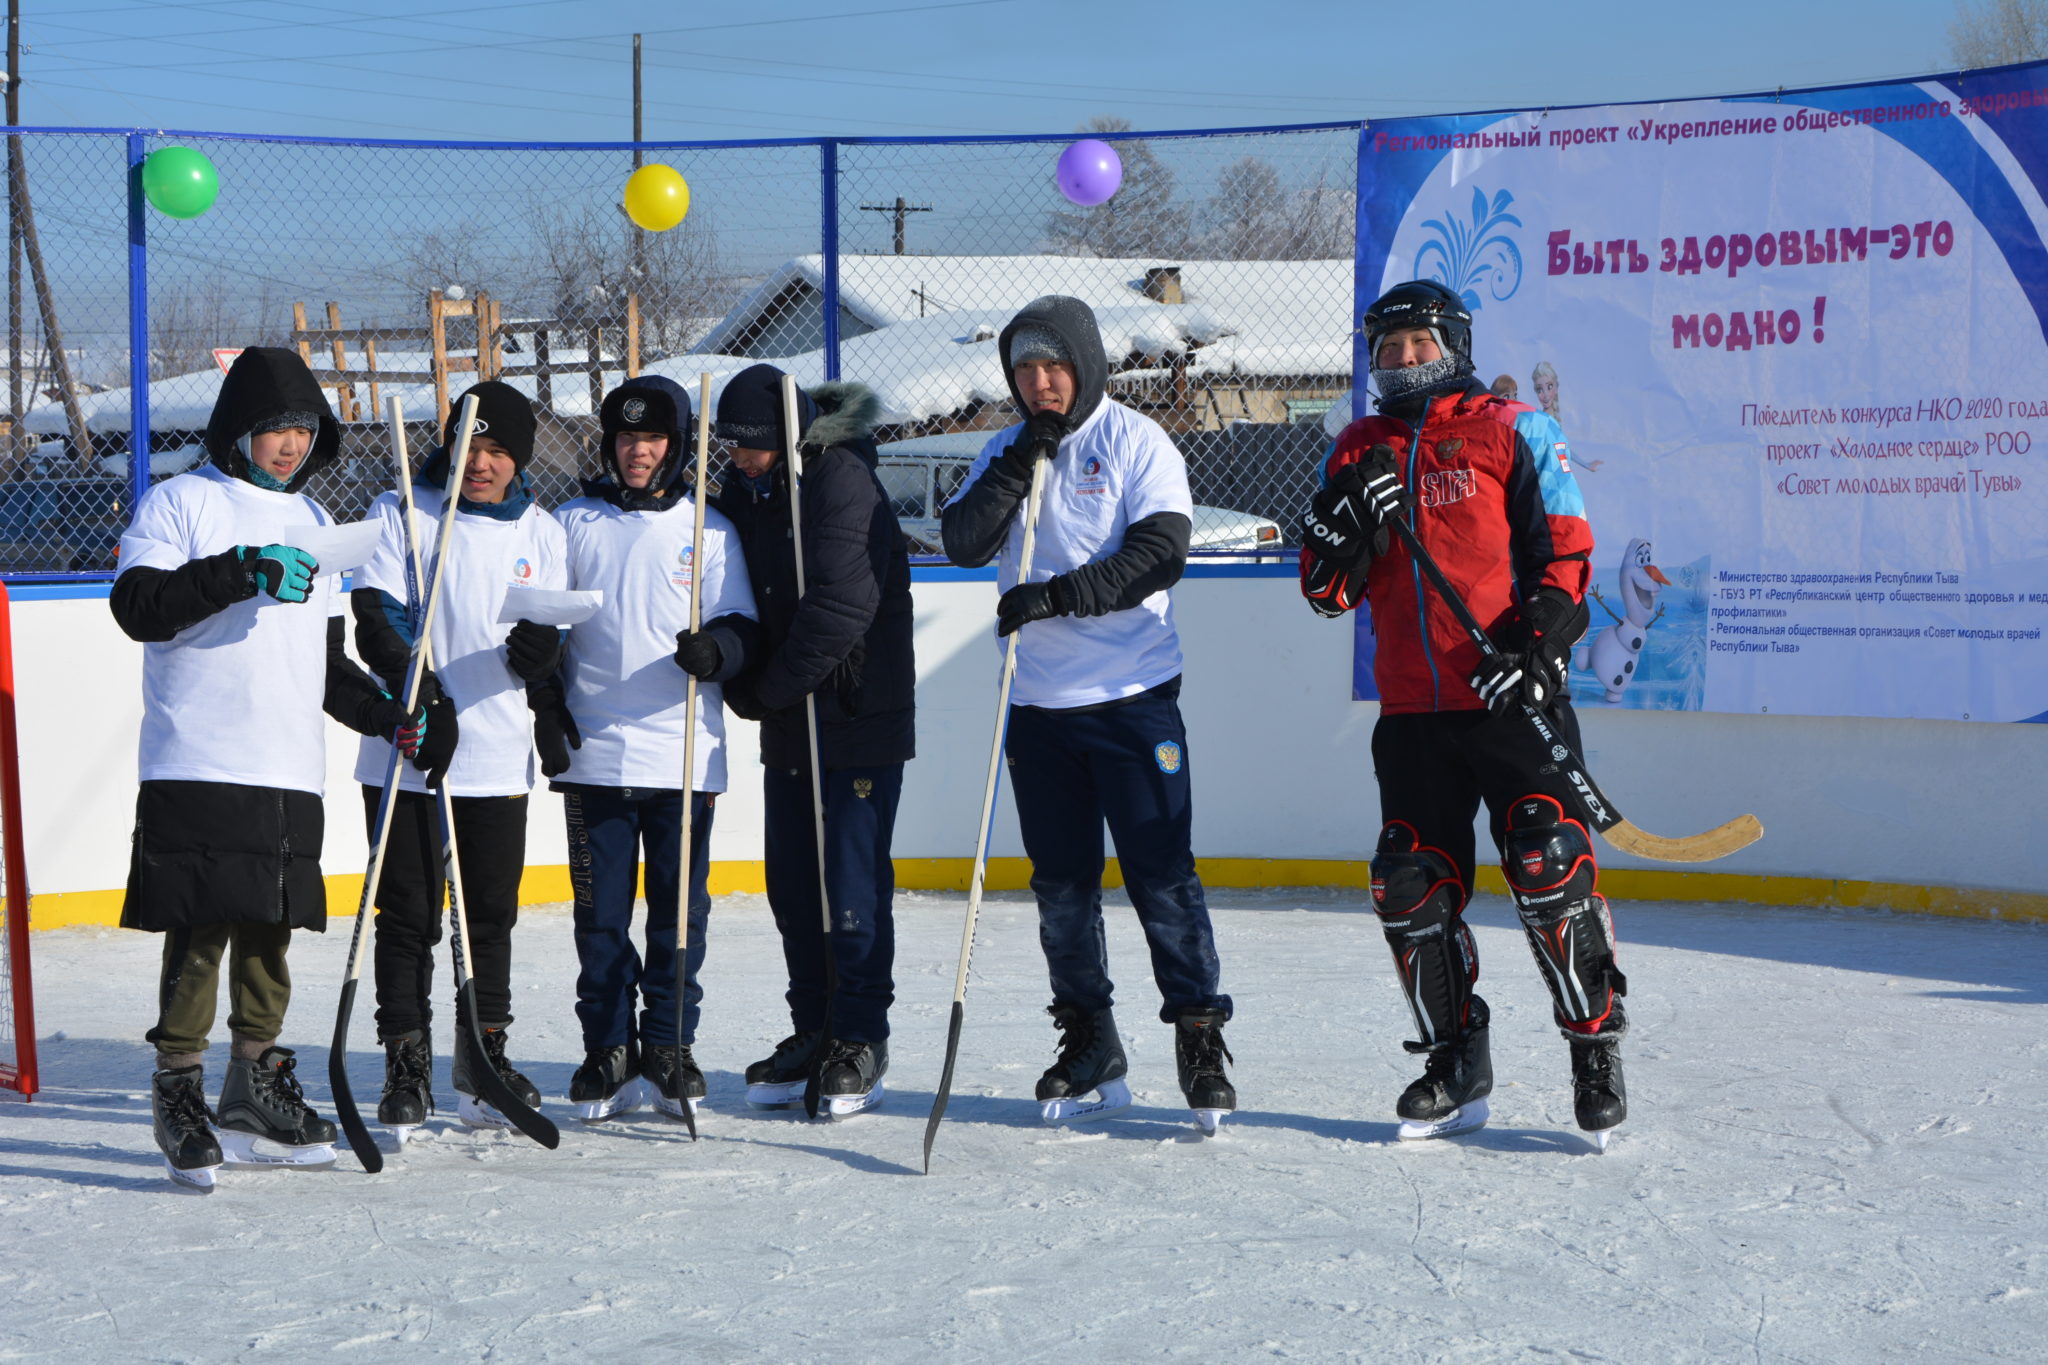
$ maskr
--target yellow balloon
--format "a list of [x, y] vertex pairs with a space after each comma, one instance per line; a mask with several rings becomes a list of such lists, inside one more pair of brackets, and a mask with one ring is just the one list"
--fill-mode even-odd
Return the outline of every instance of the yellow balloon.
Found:
[[633, 172], [625, 184], [623, 202], [627, 214], [636, 225], [650, 231], [665, 231], [678, 225], [687, 214], [690, 204], [689, 186], [681, 174], [666, 164], [650, 163]]

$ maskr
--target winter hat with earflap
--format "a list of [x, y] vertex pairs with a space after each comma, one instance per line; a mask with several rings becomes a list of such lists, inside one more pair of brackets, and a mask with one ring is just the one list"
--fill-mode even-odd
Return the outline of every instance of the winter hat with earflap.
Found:
[[[719, 439], [744, 449], [782, 451], [788, 446], [783, 429], [782, 381], [786, 373], [770, 364], [756, 364], [728, 380], [718, 400], [715, 432]], [[818, 414], [815, 402], [799, 387], [797, 394], [799, 436], [807, 432]]]
[[[687, 389], [663, 376], [650, 375], [630, 379], [607, 395], [601, 405], [599, 459], [603, 477], [585, 484], [586, 491], [633, 511], [676, 506], [664, 496], [684, 481], [690, 467], [693, 445], [690, 430], [692, 411]], [[669, 439], [667, 452], [647, 490], [626, 489], [617, 462], [617, 438], [623, 431], [661, 434]]]

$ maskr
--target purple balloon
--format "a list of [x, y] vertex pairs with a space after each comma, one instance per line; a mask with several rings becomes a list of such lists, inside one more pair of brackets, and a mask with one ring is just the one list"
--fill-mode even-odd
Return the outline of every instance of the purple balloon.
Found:
[[1120, 187], [1123, 171], [1119, 157], [1113, 147], [1098, 139], [1084, 139], [1068, 146], [1059, 158], [1056, 181], [1062, 194], [1077, 205], [1087, 207], [1099, 205], [1112, 197]]

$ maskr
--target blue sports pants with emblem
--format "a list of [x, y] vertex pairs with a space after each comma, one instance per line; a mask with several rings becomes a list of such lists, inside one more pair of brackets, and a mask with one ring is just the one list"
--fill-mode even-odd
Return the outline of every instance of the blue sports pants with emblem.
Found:
[[[825, 884], [833, 914], [832, 950], [838, 978], [828, 1030], [832, 1038], [875, 1043], [889, 1037], [888, 1011], [893, 1001], [893, 828], [903, 781], [903, 763], [826, 768], [822, 779], [825, 839]], [[789, 982], [786, 997], [797, 1032], [825, 1026], [826, 986], [814, 811], [809, 770], [764, 768], [764, 853], [767, 894], [782, 942]]]
[[[574, 939], [579, 959], [576, 1009], [586, 1050], [620, 1046], [633, 1039], [636, 996], [641, 1007], [636, 1037], [645, 1045], [674, 1045], [676, 1035], [677, 896], [680, 873], [682, 791], [674, 789], [615, 788], [562, 783], [572, 886]], [[692, 795], [692, 871], [682, 1039], [693, 1043], [703, 994], [697, 979], [705, 958], [709, 910], [708, 855], [714, 796], [701, 792]], [[644, 962], [631, 937], [637, 877], [644, 867], [646, 907]]]
[[1057, 710], [1015, 705], [1009, 711], [1005, 748], [1024, 846], [1032, 864], [1031, 885], [1039, 904], [1041, 946], [1047, 959], [1055, 1004], [1102, 1010], [1113, 1004], [1102, 912], [1105, 820], [1115, 845], [1127, 892], [1147, 937], [1164, 1023], [1191, 1009], [1221, 1009], [1228, 1019], [1232, 1001], [1219, 990], [1220, 970], [1212, 929], [1191, 846], [1192, 808], [1185, 728], [1178, 707], [1179, 678], [1140, 694], [1108, 705]]

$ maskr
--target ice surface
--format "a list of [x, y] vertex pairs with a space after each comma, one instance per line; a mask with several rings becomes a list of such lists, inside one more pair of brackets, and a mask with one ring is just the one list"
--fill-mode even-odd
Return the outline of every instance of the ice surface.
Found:
[[[45, 1091], [33, 1104], [0, 1101], [0, 1359], [1071, 1361], [1075, 1359], [1813, 1362], [2039, 1360], [2047, 1325], [2048, 929], [1856, 912], [1619, 904], [1633, 1030], [1624, 1051], [1633, 1113], [1603, 1156], [1572, 1127], [1566, 1051], [1508, 907], [1485, 897], [1472, 910], [1494, 1021], [1492, 1124], [1458, 1140], [1396, 1144], [1392, 1102], [1416, 1065], [1398, 1046], [1410, 1029], [1374, 919], [1356, 893], [1223, 891], [1214, 895], [1242, 1109], [1206, 1141], [1187, 1119], [1133, 916], [1119, 901], [1109, 919], [1135, 1107], [1086, 1130], [1046, 1130], [1031, 1089], [1053, 1049], [1033, 915], [1014, 895], [985, 906], [954, 1097], [927, 1177], [919, 1174], [921, 1135], [942, 1053], [963, 898], [920, 893], [899, 901], [898, 998], [886, 1105], [840, 1125], [746, 1108], [740, 1072], [786, 1033], [778, 943], [761, 897], [722, 896], [713, 913], [700, 1058], [711, 1084], [694, 1146], [679, 1123], [647, 1113], [590, 1128], [570, 1122], [559, 1098], [579, 1057], [567, 908], [527, 908], [515, 936], [513, 1059], [551, 1098], [562, 1149], [452, 1126], [448, 1013], [435, 1019], [439, 1116], [370, 1178], [345, 1153], [332, 1171], [227, 1171], [205, 1200], [171, 1186], [150, 1137], [146, 1046], [159, 938], [115, 930], [56, 930], [35, 938]], [[325, 1049], [348, 935], [296, 935], [290, 1044], [314, 1103], [329, 1116]], [[366, 971], [351, 1061], [357, 1097], [373, 1112], [379, 1077]], [[226, 1061], [219, 1042], [209, 1054], [210, 1093]]]

